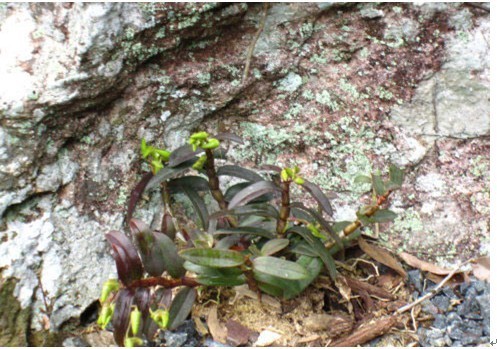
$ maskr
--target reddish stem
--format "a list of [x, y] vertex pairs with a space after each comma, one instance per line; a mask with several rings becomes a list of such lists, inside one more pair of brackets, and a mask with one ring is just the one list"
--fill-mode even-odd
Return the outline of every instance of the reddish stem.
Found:
[[193, 287], [200, 286], [196, 279], [187, 277], [182, 277], [179, 279], [171, 279], [160, 277], [149, 277], [151, 278], [142, 279], [133, 281], [128, 287], [129, 288], [149, 287], [158, 286], [162, 286], [167, 289], [174, 288], [180, 286], [184, 286]]

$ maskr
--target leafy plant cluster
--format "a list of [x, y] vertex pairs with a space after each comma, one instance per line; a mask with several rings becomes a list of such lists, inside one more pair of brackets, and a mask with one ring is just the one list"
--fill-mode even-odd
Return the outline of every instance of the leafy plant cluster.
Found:
[[[379, 174], [358, 177], [358, 181], [371, 183], [373, 194], [372, 204], [359, 208], [356, 221], [331, 222], [332, 207], [327, 197], [319, 187], [301, 176], [299, 167], [283, 168], [269, 165], [261, 166], [259, 172], [235, 165], [217, 165], [218, 159], [226, 159], [226, 151], [221, 144], [227, 141], [243, 144], [242, 139], [234, 134], [222, 133], [212, 137], [204, 131], [192, 134], [187, 144], [172, 151], [162, 150], [149, 145], [143, 140], [141, 146], [142, 157], [149, 164], [151, 171], [145, 174], [131, 194], [126, 217], [132, 236], [113, 230], [106, 235], [117, 268], [118, 280], [108, 280], [103, 287], [101, 299], [102, 309], [97, 323], [105, 329], [111, 322], [116, 343], [122, 346], [139, 346], [152, 339], [158, 328], [174, 329], [187, 318], [195, 301], [197, 286], [233, 286], [247, 284], [250, 289], [286, 299], [294, 297], [307, 288], [320, 273], [325, 272], [334, 280], [337, 275], [335, 261], [351, 241], [360, 236], [360, 228], [366, 225], [390, 221], [395, 218], [395, 213], [382, 207], [392, 191], [400, 187], [403, 180], [403, 171], [391, 165], [387, 181]], [[164, 213], [160, 231], [154, 231], [147, 224], [131, 217], [143, 192], [160, 186], [164, 205]], [[197, 228], [187, 229], [179, 225], [171, 205], [174, 196], [181, 193], [187, 196], [195, 210], [196, 217], [191, 217]], [[318, 208], [311, 208], [293, 199], [291, 188], [299, 185], [314, 198]], [[242, 181], [223, 190], [219, 183], [222, 176], [234, 177]], [[204, 199], [208, 194], [217, 202], [219, 209], [210, 213]]]

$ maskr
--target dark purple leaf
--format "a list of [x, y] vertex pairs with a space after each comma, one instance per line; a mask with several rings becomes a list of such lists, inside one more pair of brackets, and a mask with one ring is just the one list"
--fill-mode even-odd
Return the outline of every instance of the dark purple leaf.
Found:
[[150, 305], [152, 298], [150, 294], [150, 288], [138, 288], [135, 290], [134, 303], [138, 308], [142, 314], [141, 319], [141, 328], [139, 332], [147, 332], [145, 328], [151, 325], [148, 323], [149, 315], [149, 311]]
[[214, 232], [214, 235], [239, 234], [245, 234], [250, 235], [261, 236], [266, 238], [271, 239], [275, 237], [275, 233], [267, 230], [255, 227], [237, 227], [235, 228], [227, 228], [219, 229]]
[[244, 179], [250, 182], [254, 182], [265, 181], [260, 175], [255, 172], [236, 165], [226, 165], [219, 168], [217, 172], [218, 176], [223, 176], [225, 175], [239, 178]]
[[182, 176], [184, 177], [172, 179], [168, 183], [168, 188], [172, 193], [181, 192], [184, 187], [187, 187], [193, 190], [198, 191], [208, 191], [209, 189], [208, 181], [205, 178], [197, 176]]
[[112, 231], [105, 235], [112, 248], [112, 253], [115, 260], [119, 279], [123, 282], [124, 285], [128, 285], [132, 282], [141, 278], [143, 274], [143, 266], [137, 251], [128, 237], [122, 233], [117, 231]]
[[232, 215], [235, 216], [253, 215], [258, 216], [268, 217], [278, 219], [279, 215], [277, 209], [273, 206], [269, 204], [249, 204], [249, 205], [237, 207], [233, 209], [224, 211], [219, 211], [212, 214], [209, 218], [218, 218]]
[[160, 232], [172, 239], [174, 239], [176, 234], [176, 230], [174, 224], [172, 216], [166, 211], [165, 211], [162, 219]]
[[131, 219], [137, 203], [145, 189], [148, 183], [151, 179], [153, 177], [153, 173], [151, 172], [147, 172], [142, 178], [133, 190], [132, 190], [129, 201], [128, 206], [126, 218], [126, 222], [130, 223], [129, 222]]
[[[234, 196], [242, 190], [251, 185], [251, 183], [249, 182], [242, 182], [233, 185], [227, 189], [224, 195], [226, 201], [228, 201], [228, 202], [232, 200]], [[249, 202], [252, 203], [259, 203], [271, 201], [273, 197], [273, 193], [267, 193]]]
[[169, 315], [170, 313], [168, 328], [169, 330], [173, 330], [183, 323], [190, 313], [196, 298], [196, 289], [188, 287], [183, 287], [176, 295], [173, 301], [169, 310]]
[[120, 346], [124, 346], [124, 341], [128, 327], [129, 319], [131, 311], [131, 307], [133, 303], [134, 291], [127, 289], [121, 289], [118, 293], [116, 299], [114, 312], [112, 320], [113, 330], [114, 328], [113, 334], [115, 342]]
[[208, 227], [209, 214], [206, 206], [203, 200], [197, 193], [197, 192], [192, 189], [188, 187], [183, 187], [183, 191], [188, 197], [192, 203], [195, 210], [201, 221], [202, 226], [205, 231], [207, 231]]
[[168, 309], [170, 307], [172, 300], [172, 289], [168, 289], [161, 287], [154, 292], [153, 299], [153, 310], [160, 308]]
[[325, 213], [326, 212], [329, 216], [333, 216], [333, 211], [330, 203], [329, 200], [319, 187], [315, 184], [306, 180], [305, 181], [302, 185], [314, 198], [318, 203]]
[[271, 192], [281, 191], [281, 189], [276, 186], [272, 182], [268, 181], [260, 181], [248, 186], [236, 194], [230, 202], [228, 208], [231, 209], [238, 206], [243, 205], [267, 193], [273, 193]]
[[164, 167], [152, 177], [144, 190], [148, 190], [156, 186], [166, 180], [170, 179], [187, 171], [188, 171], [196, 160], [191, 160], [193, 161], [188, 161], [183, 163], [177, 167]]
[[280, 173], [282, 170], [282, 168], [278, 166], [268, 164], [263, 164], [265, 165], [261, 165], [259, 168], [262, 170], [274, 172]]
[[153, 232], [143, 223], [136, 220], [132, 220], [133, 233], [136, 238], [144, 268], [151, 276], [161, 276], [165, 270], [172, 276], [176, 278], [183, 276], [185, 271], [182, 265], [184, 261], [178, 255], [176, 246], [172, 240], [167, 235], [157, 232]]
[[222, 132], [213, 137], [220, 140], [228, 141], [227, 140], [235, 142], [240, 144], [244, 144], [244, 142], [242, 138], [232, 133], [224, 132]]
[[174, 167], [175, 167], [183, 163], [196, 157], [196, 155], [202, 153], [204, 150], [200, 147], [195, 151], [192, 150], [192, 145], [188, 144], [180, 147], [174, 150], [170, 155], [169, 162], [169, 166]]

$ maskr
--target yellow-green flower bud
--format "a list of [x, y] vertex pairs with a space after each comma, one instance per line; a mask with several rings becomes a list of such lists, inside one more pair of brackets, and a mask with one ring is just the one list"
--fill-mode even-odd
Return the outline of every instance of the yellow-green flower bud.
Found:
[[203, 141], [207, 139], [209, 135], [207, 132], [203, 131], [202, 132], [198, 132], [191, 135], [190, 137], [190, 141], [194, 140]]
[[202, 155], [192, 166], [192, 168], [198, 171], [200, 171], [202, 170], [207, 158], [205, 155]]
[[305, 182], [303, 178], [299, 176], [297, 176], [294, 180], [295, 183], [299, 185], [303, 185]]
[[169, 320], [169, 314], [168, 310], [162, 309], [158, 309], [155, 311], [151, 311], [150, 309], [150, 315], [152, 319], [159, 327], [159, 328], [164, 329], [167, 327]]
[[108, 298], [111, 293], [117, 291], [119, 288], [119, 282], [115, 279], [108, 279], [104, 284], [102, 288], [102, 290], [100, 298], [100, 303], [103, 304]]
[[205, 143], [201, 144], [201, 147], [204, 149], [216, 149], [220, 144], [219, 140], [214, 138], [209, 138]]
[[310, 230], [313, 235], [319, 238], [324, 239], [326, 238], [326, 236], [322, 234], [318, 228], [314, 224], [310, 223], [305, 226]]
[[146, 144], [146, 140], [143, 138], [142, 137], [141, 144], [141, 151], [143, 159], [146, 159], [150, 154], [152, 150], [152, 147], [151, 147]]
[[97, 325], [101, 327], [103, 329], [105, 329], [111, 320], [114, 312], [114, 309], [115, 305], [113, 304], [105, 304], [102, 308], [99, 316], [97, 320]]
[[130, 315], [130, 322], [132, 334], [135, 335], [138, 333], [140, 327], [141, 321], [141, 317], [142, 315], [140, 311], [136, 308], [134, 308]]
[[153, 173], [155, 174], [164, 167], [161, 161], [159, 160], [153, 160], [151, 163], [153, 167]]
[[289, 180], [288, 174], [286, 170], [287, 169], [283, 169], [280, 174], [281, 180], [286, 182], [287, 181]]
[[156, 153], [161, 157], [163, 161], [168, 161], [171, 153], [170, 151], [165, 150], [155, 149]]
[[129, 337], [124, 340], [124, 346], [127, 347], [143, 346], [143, 341], [141, 338], [135, 337]]

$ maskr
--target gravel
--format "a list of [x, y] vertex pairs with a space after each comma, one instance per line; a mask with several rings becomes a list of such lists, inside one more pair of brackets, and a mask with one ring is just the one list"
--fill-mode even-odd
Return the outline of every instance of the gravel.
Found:
[[[421, 346], [445, 347], [470, 346], [489, 344], [490, 304], [490, 283], [478, 280], [472, 280], [454, 287], [446, 287], [438, 294], [422, 303], [423, 312], [434, 316], [434, 321], [426, 327], [419, 327], [417, 332]], [[410, 285], [414, 289], [413, 294], [425, 294], [436, 285], [431, 282], [423, 279], [422, 273], [418, 270], [408, 272]]]

